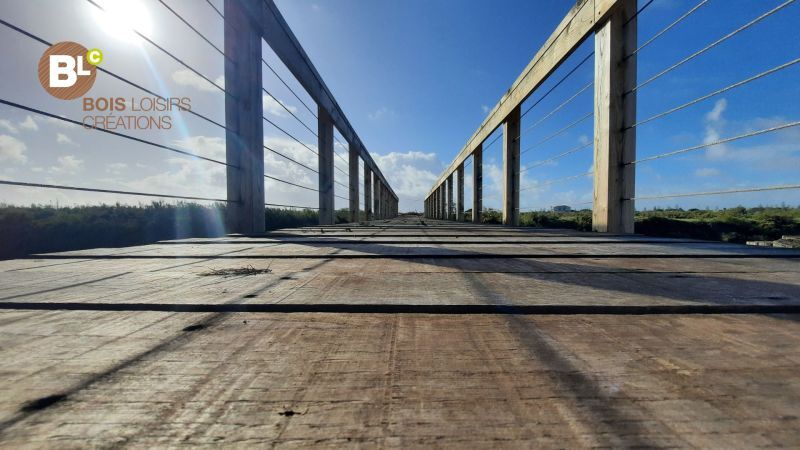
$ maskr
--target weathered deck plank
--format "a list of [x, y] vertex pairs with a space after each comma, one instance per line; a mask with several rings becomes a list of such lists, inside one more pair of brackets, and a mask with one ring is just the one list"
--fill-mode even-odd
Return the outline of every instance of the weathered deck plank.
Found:
[[[410, 446], [482, 447], [691, 446], [737, 448], [764, 446], [796, 447], [800, 442], [800, 322], [791, 314], [603, 314], [605, 307], [737, 306], [800, 308], [799, 252], [702, 242], [462, 225], [401, 217], [369, 227], [347, 226], [286, 230], [264, 236], [175, 241], [124, 249], [98, 249], [40, 256], [0, 263], [0, 447], [58, 447], [124, 444], [140, 447], [219, 444], [341, 447]], [[363, 305], [362, 313], [191, 312], [191, 305]], [[389, 305], [457, 305], [495, 308], [491, 314], [426, 314], [370, 313], [369, 308]], [[507, 305], [595, 307], [587, 314], [517, 314]], [[250, 276], [200, 276], [209, 270], [249, 267], [272, 272]], [[130, 305], [173, 306], [173, 311], [134, 311]], [[120, 305], [119, 311], [80, 310], [80, 305]]]

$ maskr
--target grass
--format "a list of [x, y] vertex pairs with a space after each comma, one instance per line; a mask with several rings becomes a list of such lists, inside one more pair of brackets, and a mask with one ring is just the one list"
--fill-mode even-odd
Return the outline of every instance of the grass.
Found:
[[[760, 207], [752, 208], [736, 207], [718, 210], [682, 209], [659, 209], [637, 212], [635, 218], [635, 231], [643, 235], [742, 243], [755, 240], [775, 240], [784, 235], [800, 235], [800, 208], [788, 207]], [[580, 231], [591, 231], [592, 210], [584, 210], [563, 213], [549, 212], [525, 212], [520, 215], [520, 225], [533, 227], [574, 229]], [[502, 215], [500, 211], [489, 209], [484, 214], [483, 219], [485, 223], [501, 224]]]
[[[138, 245], [164, 240], [194, 237], [214, 237], [224, 235], [225, 204], [218, 204], [209, 206], [192, 203], [169, 204], [157, 202], [135, 206], [127, 205], [109, 205], [69, 207], [0, 205], [0, 260], [37, 253], [54, 252], [103, 247], [120, 247]], [[268, 230], [315, 225], [319, 223], [317, 210], [293, 210], [268, 208], [264, 214]], [[349, 215], [346, 210], [340, 210], [336, 212], [336, 223], [348, 222]]]
[[[80, 206], [76, 207], [33, 206], [27, 207], [0, 205], [0, 258], [5, 259], [40, 253], [103, 247], [121, 247], [145, 244], [163, 240], [196, 237], [212, 237], [224, 235], [225, 205], [202, 205], [191, 203], [170, 204], [155, 202], [136, 206], [122, 205]], [[636, 217], [636, 233], [654, 236], [699, 239], [742, 243], [751, 240], [775, 240], [784, 235], [800, 235], [800, 208], [780, 207], [748, 208], [738, 207], [719, 210], [705, 210], [661, 209], [637, 212]], [[591, 210], [561, 213], [547, 212], [526, 212], [521, 214], [520, 222], [523, 226], [572, 229], [591, 232]], [[314, 210], [292, 210], [268, 208], [265, 214], [267, 230], [318, 225], [318, 213]], [[484, 223], [501, 223], [501, 211], [489, 209], [484, 214]], [[336, 223], [349, 223], [349, 212], [343, 209], [336, 211]], [[471, 211], [466, 211], [466, 217], [471, 217]]]

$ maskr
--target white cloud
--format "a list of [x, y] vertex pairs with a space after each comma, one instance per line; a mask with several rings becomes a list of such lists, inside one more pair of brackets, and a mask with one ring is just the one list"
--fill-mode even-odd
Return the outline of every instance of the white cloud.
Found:
[[11, 133], [15, 133], [14, 134], [18, 133], [18, 130], [9, 120], [5, 119], [0, 119], [0, 128], [2, 128], [6, 130]]
[[481, 105], [481, 108], [484, 114], [486, 114], [490, 111], [490, 107], [486, 105]]
[[226, 154], [225, 139], [220, 137], [190, 136], [185, 138], [173, 141], [174, 145], [180, 148], [198, 155], [224, 161]]
[[721, 173], [718, 169], [714, 168], [700, 168], [694, 171], [694, 173], [696, 177], [713, 177], [717, 176]]
[[13, 163], [25, 164], [27, 161], [27, 157], [25, 153], [27, 149], [25, 143], [9, 135], [0, 135], [0, 161], [4, 162], [7, 161]]
[[287, 109], [294, 114], [297, 112], [297, 108], [293, 106], [289, 105], [282, 101], [277, 100], [270, 96], [264, 94], [263, 99], [263, 104], [265, 113], [268, 113], [274, 116], [281, 117], [288, 117]]
[[376, 121], [382, 119], [386, 117], [390, 117], [394, 116], [394, 111], [384, 106], [371, 113], [368, 114], [368, 119]]
[[28, 115], [24, 121], [20, 123], [19, 122], [19, 127], [26, 130], [33, 131], [37, 131], [39, 128], [32, 116]]
[[[705, 122], [706, 126], [704, 140], [704, 144], [708, 144], [720, 140], [722, 131], [726, 123], [723, 114], [727, 108], [727, 99], [723, 98], [716, 101], [712, 110], [705, 115]], [[719, 144], [708, 147], [706, 154], [709, 159], [721, 159], [728, 153], [728, 147], [724, 144]]]
[[119, 175], [123, 173], [123, 171], [129, 166], [125, 163], [108, 163], [110, 164], [106, 164], [106, 172], [110, 173], [114, 175]]
[[[184, 69], [173, 72], [171, 76], [172, 80], [179, 85], [191, 87], [204, 92], [214, 92], [218, 91], [217, 87], [207, 81], [193, 72], [187, 69]], [[221, 86], [224, 87], [224, 78], [221, 76], [214, 81]]]
[[399, 198], [401, 211], [421, 210], [423, 199], [443, 169], [443, 165], [435, 153], [427, 153], [419, 151], [410, 151], [406, 152], [393, 152], [383, 155], [372, 153], [373, 158]]
[[73, 155], [65, 155], [67, 156], [62, 156], [57, 159], [59, 165], [50, 167], [49, 172], [55, 174], [75, 174], [79, 171], [83, 169], [83, 165], [84, 161], [77, 158]]
[[56, 136], [56, 140], [58, 144], [63, 145], [72, 145], [77, 146], [78, 144], [76, 143], [70, 138], [66, 135], [62, 133], [57, 133]]

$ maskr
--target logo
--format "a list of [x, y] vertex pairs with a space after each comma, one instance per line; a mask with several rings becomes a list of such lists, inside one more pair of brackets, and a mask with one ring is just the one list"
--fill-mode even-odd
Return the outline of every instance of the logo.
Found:
[[51, 95], [62, 100], [71, 100], [82, 96], [90, 90], [95, 81], [97, 72], [96, 66], [102, 62], [103, 56], [101, 51], [97, 49], [88, 50], [80, 44], [68, 41], [54, 44], [45, 51], [39, 61], [38, 68], [38, 75], [41, 86]]

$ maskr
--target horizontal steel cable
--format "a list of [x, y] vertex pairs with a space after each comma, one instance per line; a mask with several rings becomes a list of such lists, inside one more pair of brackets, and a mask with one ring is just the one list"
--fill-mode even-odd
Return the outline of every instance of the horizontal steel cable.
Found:
[[238, 167], [225, 162], [203, 156], [187, 151], [182, 150], [172, 147], [110, 130], [93, 126], [86, 126], [81, 122], [71, 119], [63, 117], [41, 110], [23, 105], [0, 98], [0, 104], [4, 104], [13, 107], [31, 112], [49, 117], [89, 129], [93, 129], [101, 132], [120, 137], [141, 143], [160, 148], [173, 152], [207, 161], [226, 166], [238, 168]]
[[205, 0], [214, 11], [224, 20], [224, 16], [222, 12], [209, 0]]
[[167, 198], [190, 200], [195, 200], [210, 201], [228, 203], [236, 203], [238, 202], [225, 199], [208, 198], [204, 197], [184, 196], [165, 194], [148, 193], [133, 191], [127, 191], [93, 188], [59, 185], [34, 183], [10, 181], [8, 180], [0, 180], [0, 184], [6, 185], [54, 189], [83, 191], [90, 192], [118, 194]]
[[[98, 66], [97, 70], [113, 77], [123, 82], [148, 94], [161, 99], [165, 99], [167, 98], [154, 92], [126, 78], [116, 74], [108, 70]], [[20, 28], [0, 18], [0, 24], [1, 24], [26, 36], [47, 46], [51, 46], [51, 43], [34, 34]], [[184, 112], [186, 112], [204, 120], [223, 129], [227, 129], [224, 125], [190, 109]]]
[[312, 129], [304, 122], [298, 117], [281, 101], [271, 93], [267, 89], [262, 86], [262, 91], [268, 95], [302, 125], [315, 137], [318, 138], [318, 134]]
[[794, 127], [800, 125], [800, 121], [795, 121], [780, 125], [746, 133], [728, 138], [721, 139], [706, 143], [673, 151], [652, 156], [636, 160], [632, 162], [626, 163], [626, 165], [635, 164], [673, 156], [701, 149], [736, 141], [742, 139], [761, 135]]
[[573, 74], [595, 54], [594, 51], [592, 51], [572, 69], [566, 74], [555, 84], [537, 100], [523, 112], [520, 116], [521, 119], [523, 117], [548, 96], [565, 81]]
[[568, 131], [581, 123], [589, 118], [593, 116], [594, 112], [590, 112], [585, 115], [552, 134], [539, 141], [532, 146], [520, 152], [520, 156], [521, 155], [529, 151], [534, 149], [540, 145], [549, 141]]
[[789, 190], [793, 190], [800, 189], [800, 184], [795, 184], [791, 185], [785, 185], [750, 188], [734, 189], [728, 190], [714, 191], [696, 192], [649, 196], [638, 196], [627, 200], [649, 200], [675, 198], [686, 197], [722, 195], [741, 193], [762, 192], [766, 191]]
[[223, 51], [212, 42], [203, 34], [192, 25], [186, 20], [163, 0], [158, 0], [161, 4], [196, 34], [213, 48], [221, 55], [224, 57], [227, 57]]
[[282, 157], [294, 163], [311, 171], [315, 173], [319, 173], [318, 170], [314, 169], [311, 167], [299, 162], [292, 158], [265, 145], [264, 144], [263, 148]]
[[683, 104], [635, 123], [625, 129], [629, 129], [649, 122], [660, 118], [681, 110], [726, 92], [780, 71], [800, 63], [800, 58], [798, 58], [753, 76], [722, 88]]
[[276, 124], [265, 116], [262, 116], [262, 119], [267, 122], [287, 136], [316, 155], [319, 155], [317, 151], [314, 150], [294, 136]]
[[[206, 81], [224, 93], [226, 92], [224, 88], [220, 86], [173, 54], [137, 30], [130, 30], [132, 31], [141, 38], [177, 62], [181, 65]], [[93, 0], [86, 0], [86, 1], [105, 13], [105, 9]]]
[[532, 130], [552, 116], [565, 107], [573, 101], [579, 96], [591, 87], [594, 83], [594, 80], [588, 84], [580, 89], [573, 95], [571, 97], [544, 116], [538, 121], [521, 131], [519, 139], [526, 134]]
[[308, 209], [318, 210], [319, 208], [317, 207], [307, 206], [287, 205], [281, 204], [265, 203], [265, 206], [270, 206], [287, 208]]
[[648, 46], [670, 30], [679, 24], [695, 12], [701, 7], [706, 4], [710, 0], [702, 0], [701, 2], [685, 13], [666, 27], [661, 30], [648, 40], [637, 48], [630, 54], [623, 58], [626, 60], [635, 55], [639, 52], [644, 48]]
[[626, 21], [623, 25], [623, 26], [627, 26], [629, 23], [635, 19], [651, 5], [655, 0], [649, 0], [649, 1], [636, 11], [633, 16]]
[[309, 187], [298, 184], [278, 178], [265, 174], [264, 175], [265, 178], [293, 186], [304, 189], [316, 192], [320, 192], [318, 191], [320, 190]]
[[623, 94], [627, 95], [638, 90], [643, 87], [651, 83], [666, 74], [710, 50], [738, 34], [744, 31], [784, 8], [795, 2], [797, 0], [788, 0], [780, 5], [766, 12], [749, 22], [710, 44], [670, 66]]
[[528, 170], [545, 165], [552, 162], [584, 149], [593, 147], [593, 142], [589, 142], [589, 143], [581, 145], [559, 154], [555, 156], [541, 161], [529, 166], [520, 169], [519, 173], [522, 173]]
[[519, 189], [520, 192], [539, 188], [563, 182], [581, 178], [581, 177], [585, 177], [593, 174], [593, 170], [585, 173], [570, 176], [551, 180], [548, 180], [543, 183], [538, 184], [534, 186], [530, 186], [526, 188]]
[[313, 111], [297, 94], [285, 81], [274, 69], [263, 57], [261, 62], [267, 66], [267, 67], [278, 79], [293, 95], [311, 114], [314, 118], [318, 118], [317, 114], [313, 112]]

